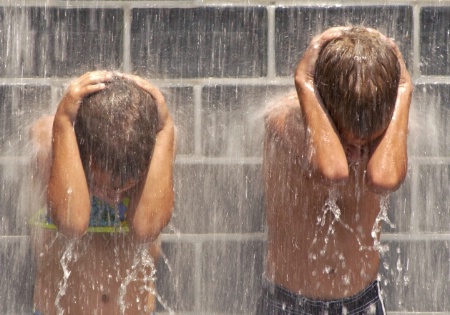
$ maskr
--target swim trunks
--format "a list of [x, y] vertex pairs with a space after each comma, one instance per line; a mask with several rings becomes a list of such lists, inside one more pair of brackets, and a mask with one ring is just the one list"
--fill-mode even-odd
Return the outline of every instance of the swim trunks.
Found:
[[[128, 232], [128, 225], [126, 219], [126, 212], [129, 205], [130, 199], [129, 197], [125, 197], [118, 205], [112, 205], [95, 196], [91, 197], [91, 208], [88, 232], [115, 232], [119, 230], [124, 232]], [[47, 213], [46, 209], [42, 209], [31, 219], [31, 224], [49, 229], [57, 229], [56, 225], [51, 220]]]
[[340, 314], [353, 315], [359, 314], [364, 315], [385, 315], [385, 309], [380, 294], [379, 284], [376, 280], [372, 283], [361, 292], [352, 297], [336, 300], [332, 300], [324, 301], [311, 299], [300, 295], [297, 295], [281, 287], [276, 285], [265, 279], [261, 296], [258, 305], [256, 315], [336, 315]]

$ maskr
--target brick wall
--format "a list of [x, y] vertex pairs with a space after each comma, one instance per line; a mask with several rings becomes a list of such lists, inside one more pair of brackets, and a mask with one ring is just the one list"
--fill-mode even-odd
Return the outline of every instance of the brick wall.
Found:
[[33, 269], [26, 218], [30, 212], [20, 194], [27, 160], [26, 128], [33, 119], [44, 113], [52, 112], [70, 79], [92, 69], [113, 69], [141, 74], [163, 89], [178, 129], [178, 155], [175, 170], [176, 207], [173, 219], [163, 235], [163, 247], [166, 257], [159, 262], [159, 291], [166, 303], [176, 312], [194, 314], [249, 314], [253, 311], [263, 268], [265, 234], [262, 186], [260, 170], [262, 147], [262, 110], [272, 98], [293, 88], [292, 70], [312, 37], [328, 27], [350, 23], [371, 26], [396, 39], [416, 83], [411, 125], [408, 177], [401, 189], [391, 197], [389, 216], [396, 227], [384, 226], [383, 244], [388, 245], [380, 271], [388, 312], [450, 312], [450, 196], [450, 140], [449, 136], [450, 63], [447, 59], [450, 45], [450, 5], [442, 1], [307, 1], [250, 1], [243, 5], [239, 2], [139, 1], [32, 1], [0, 1], [0, 217], [0, 314], [29, 314], [32, 299]]

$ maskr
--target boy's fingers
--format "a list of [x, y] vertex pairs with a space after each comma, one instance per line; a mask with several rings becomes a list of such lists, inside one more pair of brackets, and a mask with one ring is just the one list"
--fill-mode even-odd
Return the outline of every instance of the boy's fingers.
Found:
[[322, 33], [314, 37], [312, 41], [310, 46], [316, 49], [320, 48], [327, 42], [342, 35], [343, 32], [350, 29], [350, 27], [345, 27], [339, 26], [341, 27], [335, 27], [328, 29]]
[[164, 97], [158, 88], [153, 85], [148, 81], [143, 78], [136, 75], [129, 74], [123, 73], [118, 73], [117, 75], [128, 79], [133, 81], [137, 84], [142, 88], [150, 93], [153, 98], [157, 103], [157, 105], [165, 105], [165, 101]]
[[333, 27], [314, 37], [311, 41], [303, 58], [299, 64], [299, 66], [302, 68], [297, 70], [306, 71], [310, 76], [314, 69], [315, 63], [318, 57], [318, 55], [324, 45], [331, 40], [338, 37], [342, 35], [343, 32], [350, 29], [350, 27], [344, 27], [340, 26], [338, 27]]
[[400, 50], [393, 40], [389, 38], [387, 38], [388, 43], [390, 44], [396, 55], [400, 66], [400, 84], [410, 83], [411, 79], [401, 52]]
[[112, 72], [106, 71], [95, 71], [93, 72], [88, 72], [84, 74], [84, 75], [80, 77], [79, 84], [83, 86], [96, 84], [100, 83], [104, 83], [110, 81], [113, 77], [113, 76]]
[[86, 85], [72, 85], [68, 88], [67, 92], [70, 96], [76, 100], [79, 99], [86, 97], [91, 94], [98, 92], [102, 90], [106, 87], [106, 83], [100, 82], [102, 83], [97, 83]]
[[83, 95], [86, 96], [94, 93], [104, 89], [106, 87], [105, 83], [96, 83], [98, 84], [93, 84], [85, 86], [85, 87], [81, 89]]
[[350, 29], [350, 27], [346, 27], [340, 26], [338, 27], [333, 27], [325, 31], [321, 34], [319, 36], [318, 41], [319, 39], [321, 43], [326, 42], [337, 37], [341, 36], [343, 32]]
[[83, 97], [98, 91], [105, 87], [105, 83], [112, 79], [112, 73], [108, 71], [96, 71], [92, 72], [88, 72], [77, 78], [71, 82], [68, 88], [69, 93], [74, 94], [72, 95], [77, 96]]
[[385, 41], [391, 46], [400, 62], [401, 61], [403, 61], [403, 58], [401, 53], [398, 47], [392, 38], [388, 38], [386, 35], [375, 29], [371, 28], [366, 28], [369, 32], [377, 34], [383, 41]]
[[133, 81], [139, 86], [150, 93], [152, 97], [155, 101], [158, 109], [158, 113], [161, 125], [160, 130], [162, 128], [166, 120], [169, 116], [169, 112], [166, 104], [165, 99], [160, 90], [148, 81], [141, 77], [136, 75], [123, 73], [115, 73], [119, 76]]
[[376, 33], [381, 39], [385, 41], [390, 45], [394, 52], [398, 60], [400, 67], [400, 84], [403, 84], [407, 82], [410, 82], [410, 76], [408, 70], [407, 70], [405, 62], [401, 52], [399, 48], [392, 38], [388, 38], [387, 36], [375, 29], [371, 28], [367, 28], [368, 32]]

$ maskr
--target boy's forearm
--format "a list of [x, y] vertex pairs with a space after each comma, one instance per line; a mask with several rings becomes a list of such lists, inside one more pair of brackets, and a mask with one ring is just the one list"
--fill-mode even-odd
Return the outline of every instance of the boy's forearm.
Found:
[[155, 146], [150, 165], [133, 215], [131, 224], [134, 235], [139, 242], [147, 242], [155, 240], [170, 220], [172, 214], [174, 203], [173, 178], [174, 142], [174, 128], [173, 123], [170, 118], [162, 130], [157, 133]]
[[411, 83], [399, 89], [399, 95], [392, 119], [384, 135], [372, 154], [367, 166], [366, 179], [368, 187], [373, 191], [379, 193], [388, 193], [396, 190], [403, 182], [407, 172], [407, 142], [408, 128], [409, 110], [411, 101], [412, 87]]
[[308, 128], [308, 132], [310, 140], [310, 165], [312, 169], [317, 171], [326, 179], [332, 182], [339, 182], [345, 180], [348, 176], [348, 165], [345, 153], [337, 133], [328, 115], [318, 101], [314, 89], [314, 84], [311, 79], [309, 82], [300, 75], [296, 75], [295, 82], [296, 87], [304, 119]]
[[53, 127], [52, 154], [52, 164], [50, 170], [50, 175], [47, 198], [50, 216], [62, 233], [72, 237], [77, 237], [83, 235], [87, 229], [89, 223], [90, 207], [89, 193], [85, 176], [79, 153], [72, 122], [68, 117], [64, 116], [56, 115]]

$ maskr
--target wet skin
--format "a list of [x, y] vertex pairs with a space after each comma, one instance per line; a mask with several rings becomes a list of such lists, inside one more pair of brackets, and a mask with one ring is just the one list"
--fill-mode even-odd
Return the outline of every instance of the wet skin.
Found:
[[[44, 117], [35, 123], [30, 132], [31, 139], [36, 146], [36, 159], [33, 163], [35, 179], [47, 192], [47, 208], [59, 232], [37, 227], [32, 231], [36, 268], [34, 303], [35, 309], [47, 315], [58, 314], [57, 305], [61, 307], [65, 314], [122, 314], [122, 308], [126, 309], [126, 314], [141, 314], [145, 308], [147, 313], [155, 308], [155, 298], [151, 276], [152, 266], [144, 264], [142, 268], [132, 269], [145, 251], [156, 261], [159, 256], [160, 245], [159, 234], [169, 221], [173, 207], [172, 167], [174, 154], [174, 127], [162, 94], [146, 80], [133, 75], [117, 74], [132, 81], [151, 94], [157, 105], [160, 125], [156, 137], [157, 142], [147, 172], [141, 181], [131, 181], [118, 186], [107, 173], [91, 170], [92, 180], [88, 187], [78, 150], [73, 125], [81, 98], [104, 88], [112, 73], [102, 71], [87, 72], [71, 83], [61, 101], [55, 116]], [[93, 194], [114, 205], [126, 195], [131, 198], [127, 213], [130, 232], [99, 233], [87, 232], [91, 208], [89, 199]], [[61, 265], [68, 253], [73, 257], [65, 264], [70, 274], [65, 273]], [[61, 285], [66, 281], [66, 290], [61, 292]], [[157, 181], [159, 185], [149, 185]]]
[[[65, 294], [59, 298], [59, 306], [66, 310], [66, 314], [87, 314], [94, 313], [101, 309], [104, 314], [118, 314], [121, 286], [127, 275], [126, 266], [131, 266], [135, 257], [142, 254], [146, 248], [152, 258], [156, 261], [159, 256], [159, 240], [144, 246], [137, 244], [129, 234], [121, 233], [89, 233], [75, 243], [70, 254], [73, 258], [68, 261], [66, 269], [70, 271]], [[60, 233], [50, 230], [35, 227], [31, 230], [36, 264], [36, 275], [34, 295], [34, 305], [37, 310], [49, 315], [58, 313], [55, 302], [60, 293], [64, 272], [61, 265], [61, 260], [69, 245], [73, 242]], [[111, 185], [111, 176], [93, 167], [92, 171], [91, 194], [96, 196], [113, 205], [121, 201], [123, 197], [132, 195], [139, 181], [130, 181], [121, 186], [117, 184]], [[35, 170], [40, 170], [36, 178], [40, 178], [44, 183], [48, 181], [51, 149], [51, 133], [53, 122], [53, 116], [47, 116], [40, 119], [33, 127], [32, 133], [39, 147]], [[123, 302], [127, 305], [126, 310], [132, 314], [138, 314], [143, 308], [154, 309], [155, 296], [147, 291], [140, 290], [145, 284], [153, 289], [153, 284], [137, 280], [127, 285]], [[152, 271], [146, 270], [147, 275]], [[136, 303], [137, 298], [140, 302]]]
[[[374, 246], [375, 242], [372, 233], [380, 207], [380, 196], [372, 192], [365, 186], [364, 177], [368, 156], [365, 152], [369, 142], [355, 140], [348, 136], [343, 144], [347, 149], [349, 159], [359, 162], [349, 168], [349, 177], [344, 184], [332, 185], [320, 175], [312, 173], [302, 164], [304, 154], [307, 149], [300, 144], [306, 143], [303, 119], [297, 97], [282, 99], [267, 115], [263, 164], [265, 180], [266, 212], [268, 228], [268, 253], [266, 275], [270, 280], [293, 292], [313, 298], [332, 299], [351, 296], [359, 292], [377, 278], [379, 262], [379, 254]], [[324, 207], [326, 202], [334, 199], [334, 209]]]
[[359, 138], [355, 136], [350, 132], [344, 130], [339, 132], [342, 145], [345, 151], [346, 156], [349, 163], [356, 163], [362, 160], [369, 155], [372, 150], [374, 146], [376, 146], [377, 142], [383, 135], [386, 129], [387, 128], [383, 128], [378, 131], [374, 133], [370, 136], [366, 138]]
[[[134, 244], [129, 234], [119, 233], [90, 233], [74, 243], [55, 231], [38, 228], [33, 229], [34, 250], [36, 265], [36, 278], [34, 292], [34, 307], [44, 314], [53, 315], [58, 314], [56, 300], [61, 308], [65, 310], [64, 314], [122, 314], [118, 311], [124, 306], [127, 314], [141, 314], [143, 309], [153, 309], [155, 304], [154, 287], [147, 277], [151, 272], [150, 267], [139, 263], [136, 275], [125, 287], [125, 293], [122, 297], [121, 289], [130, 275], [130, 269], [124, 267], [133, 265], [136, 257], [141, 257], [146, 249], [155, 262], [159, 254], [159, 242], [154, 242], [146, 246]], [[64, 273], [61, 262], [65, 252], [70, 248], [70, 258], [66, 263], [66, 267], [69, 272], [66, 282], [66, 289], [63, 295], [59, 297], [64, 280]], [[151, 292], [141, 288], [148, 287]]]

